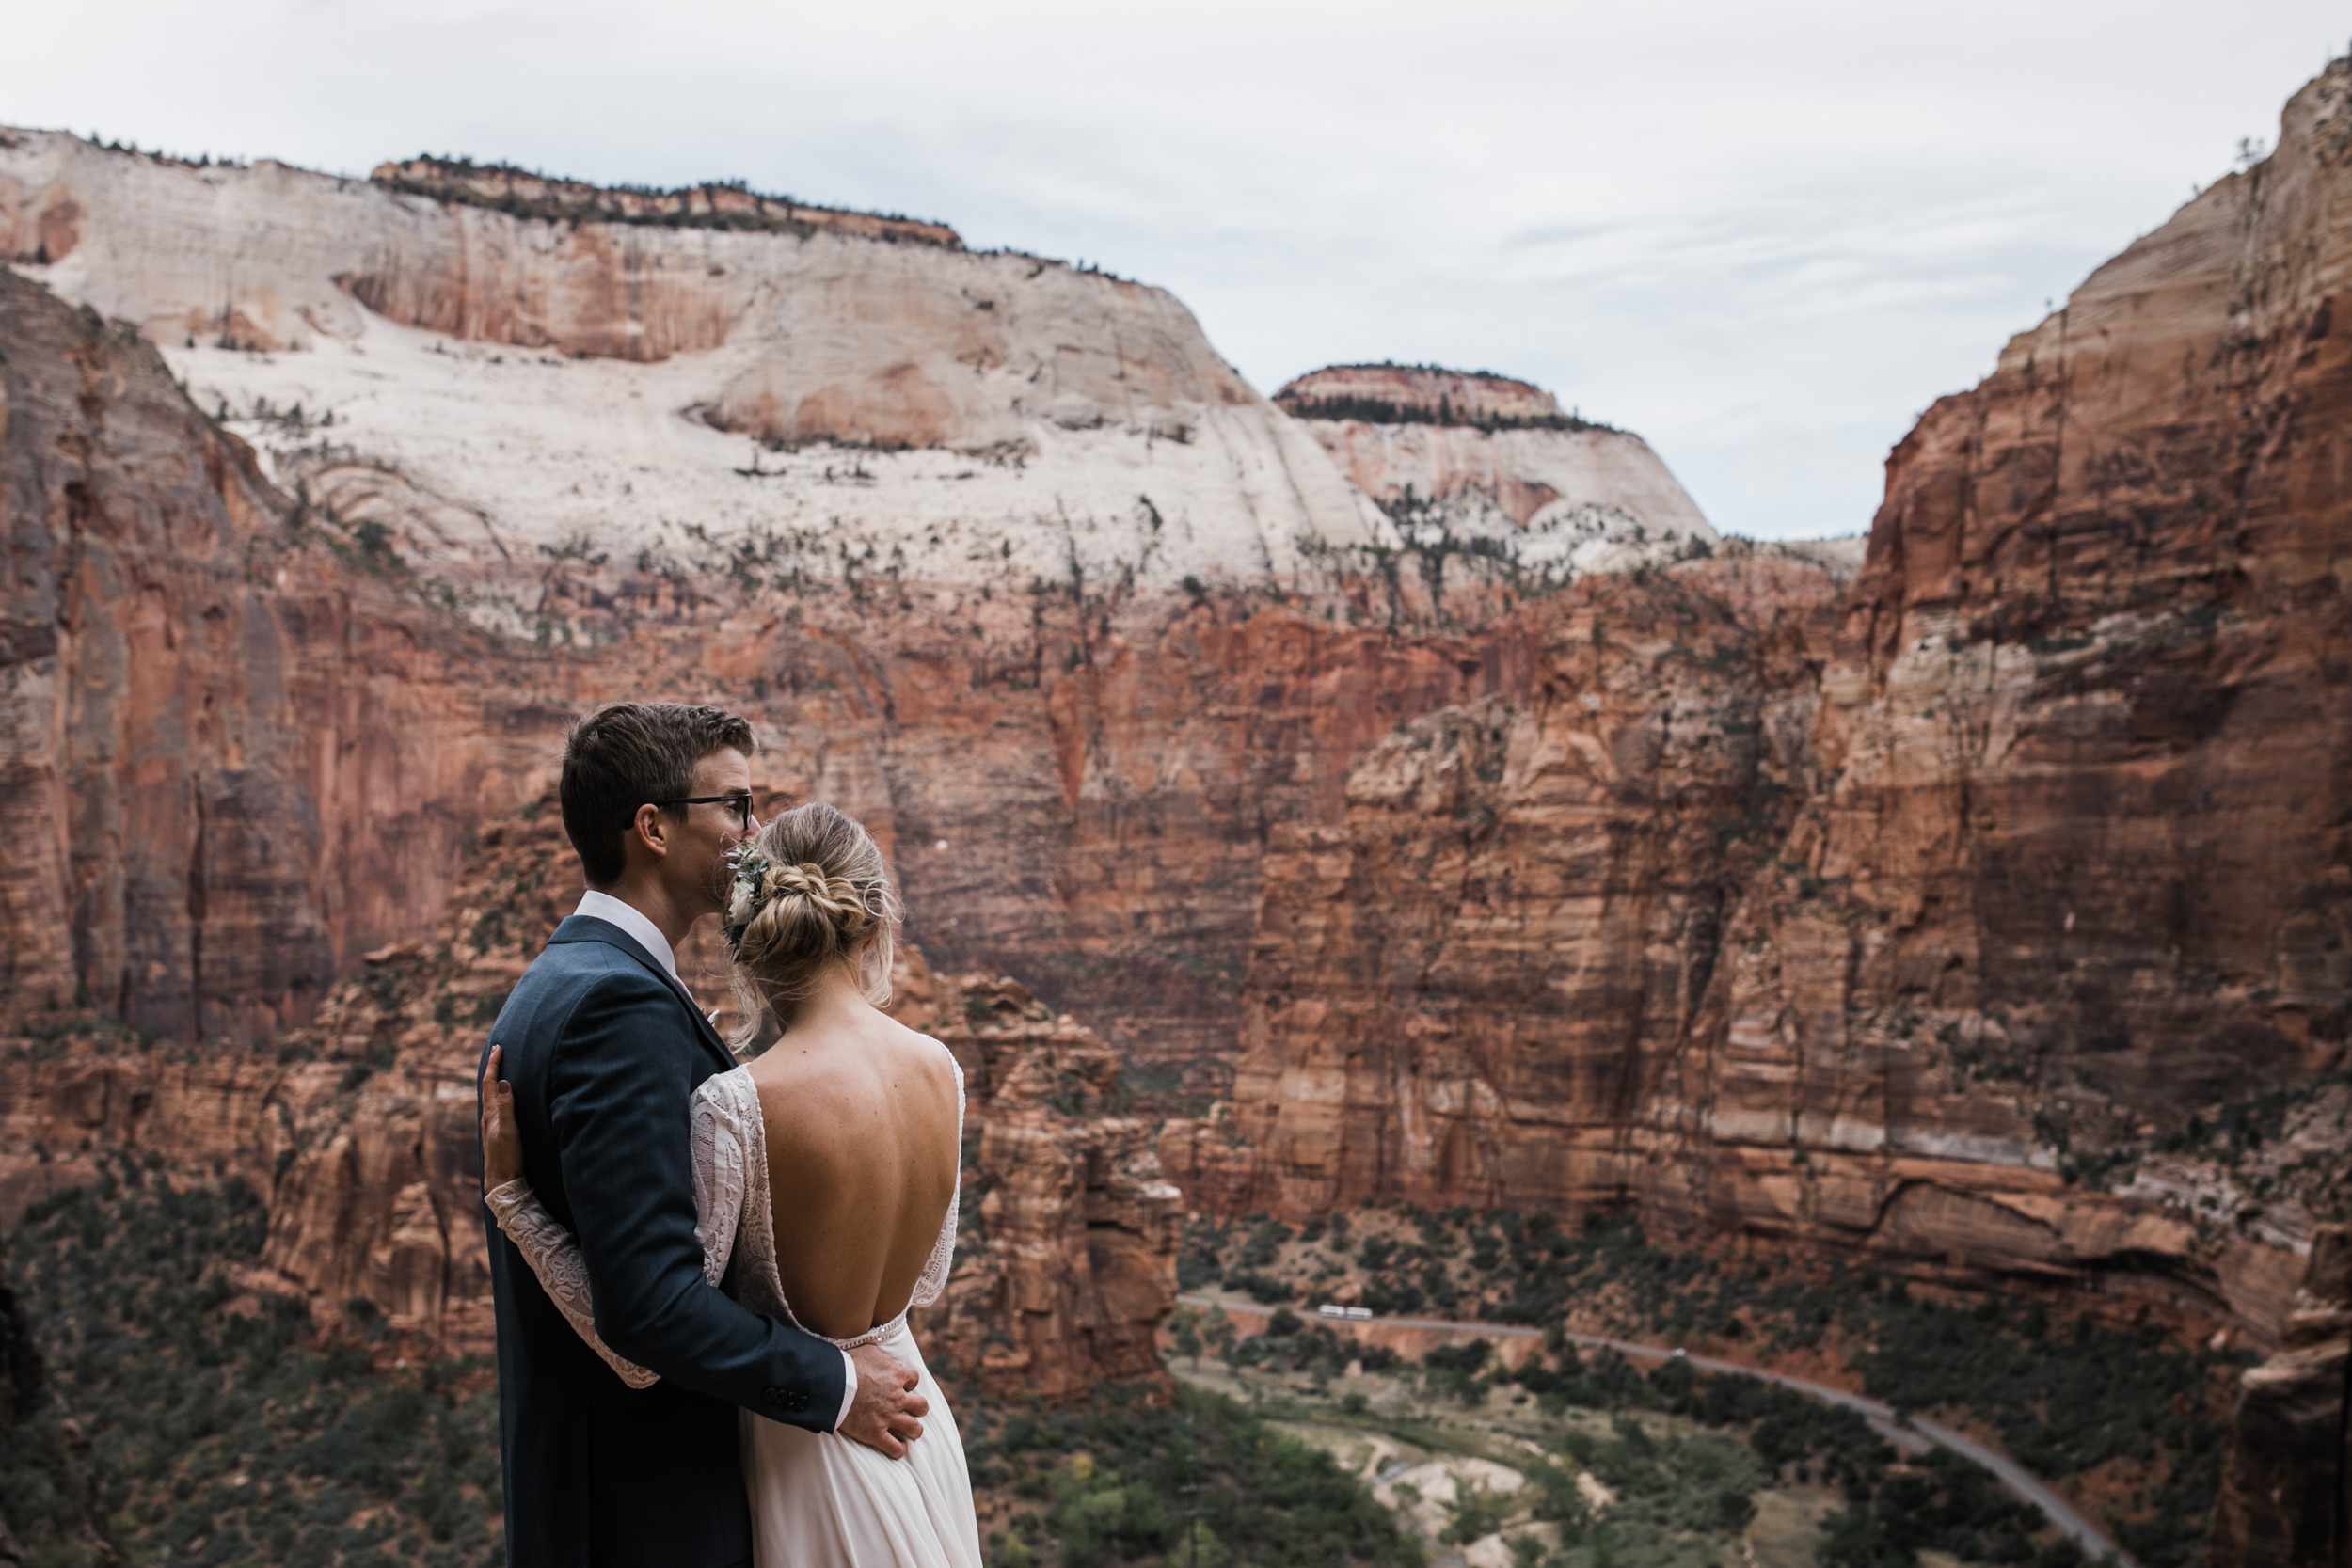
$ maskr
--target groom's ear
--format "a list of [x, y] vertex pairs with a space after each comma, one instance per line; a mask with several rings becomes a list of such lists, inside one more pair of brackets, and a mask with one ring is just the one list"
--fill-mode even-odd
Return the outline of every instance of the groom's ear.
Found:
[[660, 808], [649, 803], [639, 806], [628, 826], [625, 840], [625, 848], [630, 851], [632, 860], [637, 852], [648, 853], [657, 861], [666, 858], [669, 849], [667, 818]]

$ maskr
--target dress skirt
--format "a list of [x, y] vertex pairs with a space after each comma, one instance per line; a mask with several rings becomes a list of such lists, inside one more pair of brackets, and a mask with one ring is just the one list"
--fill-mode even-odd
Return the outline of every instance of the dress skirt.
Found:
[[879, 1347], [919, 1374], [918, 1391], [930, 1402], [922, 1436], [908, 1446], [907, 1457], [895, 1461], [853, 1440], [785, 1425], [747, 1411], [741, 1412], [741, 1449], [753, 1519], [756, 1568], [983, 1568], [968, 1471], [961, 1435], [943, 1392], [921, 1357], [913, 1333], [902, 1321]]

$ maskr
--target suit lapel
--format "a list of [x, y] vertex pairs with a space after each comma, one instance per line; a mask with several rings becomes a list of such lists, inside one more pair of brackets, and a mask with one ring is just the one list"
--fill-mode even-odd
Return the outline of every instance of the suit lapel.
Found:
[[692, 1020], [698, 1039], [728, 1070], [739, 1065], [724, 1045], [708, 1018], [696, 1006], [691, 994], [644, 946], [614, 924], [593, 915], [566, 916], [550, 938], [549, 942], [596, 942], [613, 947], [631, 958], [670, 989]]

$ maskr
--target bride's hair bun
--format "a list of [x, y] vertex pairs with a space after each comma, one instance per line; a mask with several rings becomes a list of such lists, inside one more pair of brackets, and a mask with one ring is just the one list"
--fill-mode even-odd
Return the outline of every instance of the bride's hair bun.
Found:
[[852, 965], [866, 996], [879, 1006], [887, 1001], [898, 904], [879, 848], [859, 824], [827, 803], [809, 803], [780, 815], [748, 841], [738, 854], [723, 930], [734, 955], [736, 976], [749, 1022], [755, 1024], [761, 1001], [786, 1021], [796, 1004], [813, 992], [825, 972], [838, 963]]

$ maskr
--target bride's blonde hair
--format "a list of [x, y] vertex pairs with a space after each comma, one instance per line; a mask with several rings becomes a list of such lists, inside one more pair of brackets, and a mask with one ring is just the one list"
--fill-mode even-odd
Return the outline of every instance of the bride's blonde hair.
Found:
[[784, 1024], [834, 965], [850, 965], [866, 998], [878, 1006], [888, 1003], [899, 904], [877, 846], [862, 826], [832, 806], [818, 802], [796, 807], [768, 823], [738, 851], [723, 930], [734, 959], [732, 978], [740, 1016], [734, 1045], [744, 1050], [759, 1034], [764, 1005]]

